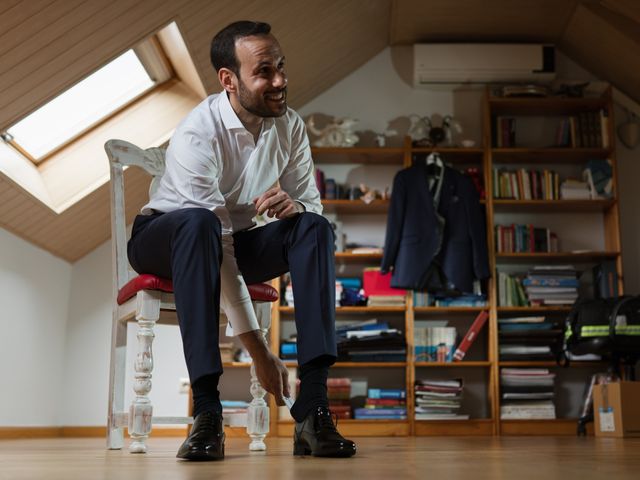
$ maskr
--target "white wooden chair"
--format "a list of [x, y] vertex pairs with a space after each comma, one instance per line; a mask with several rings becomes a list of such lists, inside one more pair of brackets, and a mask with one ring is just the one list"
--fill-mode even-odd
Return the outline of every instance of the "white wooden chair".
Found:
[[[156, 323], [178, 324], [171, 281], [150, 274], [138, 275], [129, 268], [126, 250], [127, 242], [124, 197], [124, 166], [138, 166], [153, 176], [150, 188], [150, 194], [155, 191], [165, 167], [165, 150], [160, 148], [141, 149], [130, 143], [120, 140], [109, 140], [105, 145], [110, 164], [111, 186], [111, 211], [113, 290], [113, 310], [109, 389], [107, 445], [109, 449], [121, 449], [123, 445], [123, 427], [127, 426], [131, 441], [129, 449], [131, 453], [145, 453], [147, 449], [145, 444], [153, 424], [192, 424], [192, 417], [154, 417], [149, 397], [153, 366], [152, 344], [154, 337], [154, 327]], [[264, 398], [266, 393], [259, 383], [252, 364], [250, 391], [253, 398], [249, 406], [247, 418], [247, 432], [251, 438], [250, 451], [266, 450], [264, 439], [269, 430], [269, 410]], [[135, 397], [127, 412], [124, 407], [126, 340], [126, 323], [134, 320], [138, 323], [138, 349], [135, 361], [134, 385]], [[278, 299], [278, 292], [268, 284], [249, 285], [251, 297], [264, 336], [270, 326], [270, 304]], [[225, 320], [221, 314], [221, 323]]]

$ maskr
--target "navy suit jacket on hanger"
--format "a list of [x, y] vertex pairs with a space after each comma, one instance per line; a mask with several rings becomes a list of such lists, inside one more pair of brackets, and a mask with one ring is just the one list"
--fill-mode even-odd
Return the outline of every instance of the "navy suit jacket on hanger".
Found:
[[484, 212], [479, 202], [479, 196], [471, 178], [449, 167], [444, 168], [438, 213], [445, 219], [444, 231], [440, 235], [433, 197], [428, 184], [428, 171], [425, 162], [418, 162], [413, 166], [398, 172], [394, 179], [381, 270], [384, 274], [393, 268], [391, 287], [418, 290], [426, 289], [429, 269], [434, 259], [440, 264], [450, 286], [462, 292], [472, 292], [473, 279], [489, 278], [489, 271]]

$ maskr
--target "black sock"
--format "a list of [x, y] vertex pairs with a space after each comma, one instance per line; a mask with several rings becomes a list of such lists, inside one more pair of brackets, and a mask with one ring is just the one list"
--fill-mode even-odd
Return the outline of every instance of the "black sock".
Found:
[[291, 409], [291, 414], [297, 422], [302, 422], [312, 410], [319, 406], [328, 407], [327, 386], [327, 381], [329, 366], [335, 361], [333, 356], [323, 355], [305, 364], [300, 366], [300, 390], [295, 402]]
[[192, 386], [193, 400], [194, 407], [193, 410], [193, 415], [194, 419], [200, 413], [208, 411], [222, 414], [222, 405], [221, 407], [219, 392], [217, 388], [220, 374], [212, 374], [201, 377], [194, 382]]

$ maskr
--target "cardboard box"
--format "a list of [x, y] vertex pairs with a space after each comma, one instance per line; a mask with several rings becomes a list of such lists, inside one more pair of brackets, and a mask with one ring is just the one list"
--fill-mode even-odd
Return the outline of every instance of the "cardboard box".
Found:
[[640, 437], [640, 382], [624, 382], [596, 385], [594, 389], [594, 403], [595, 435], [605, 437]]

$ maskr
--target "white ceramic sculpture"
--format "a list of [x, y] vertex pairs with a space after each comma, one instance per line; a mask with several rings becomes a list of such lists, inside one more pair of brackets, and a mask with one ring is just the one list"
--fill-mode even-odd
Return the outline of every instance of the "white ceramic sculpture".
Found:
[[313, 145], [320, 147], [353, 147], [359, 141], [359, 137], [355, 134], [354, 129], [357, 120], [349, 118], [336, 119], [322, 129], [316, 128], [313, 114], [306, 121], [307, 129], [318, 138]]

